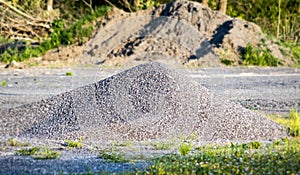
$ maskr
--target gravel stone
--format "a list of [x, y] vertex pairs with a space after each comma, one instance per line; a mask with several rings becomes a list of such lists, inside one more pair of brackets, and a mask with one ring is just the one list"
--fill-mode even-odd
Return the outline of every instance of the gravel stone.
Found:
[[241, 106], [228, 101], [214, 94], [204, 87], [187, 77], [181, 75], [181, 73], [169, 68], [165, 65], [157, 62], [151, 62], [130, 69], [95, 83], [84, 86], [68, 92], [63, 93], [41, 101], [15, 108], [2, 109], [0, 121], [0, 134], [2, 138], [20, 137], [50, 139], [75, 139], [80, 137], [90, 141], [96, 140], [99, 142], [136, 140], [134, 141], [170, 139], [195, 133], [198, 141], [243, 140], [268, 140], [286, 136], [284, 128], [277, 124]]

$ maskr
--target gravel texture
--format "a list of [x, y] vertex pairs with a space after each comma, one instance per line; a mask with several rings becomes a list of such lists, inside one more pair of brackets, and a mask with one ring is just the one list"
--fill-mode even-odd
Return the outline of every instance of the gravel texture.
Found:
[[2, 138], [17, 137], [21, 137], [51, 139], [62, 139], [83, 137], [87, 140], [110, 141], [142, 140], [153, 139], [170, 139], [180, 135], [188, 135], [194, 132], [198, 135], [198, 140], [203, 140], [207, 141], [216, 140], [268, 140], [273, 138], [286, 136], [284, 130], [278, 125], [253, 112], [226, 100], [210, 92], [205, 88], [189, 78], [184, 76], [160, 63], [154, 62], [138, 66], [93, 84], [87, 85], [49, 98], [41, 101], [15, 108], [1, 110], [2, 118], [0, 118], [1, 127], [0, 133]]
[[[2, 148], [0, 159], [1, 174], [30, 174], [81, 173], [89, 171], [94, 172], [119, 172], [130, 171], [136, 168], [143, 168], [149, 166], [149, 162], [141, 161], [130, 163], [116, 163], [108, 162], [98, 157], [102, 147], [110, 143], [120, 143], [128, 141], [136, 142], [133, 147], [134, 151], [122, 150], [129, 154], [134, 156], [151, 157], [168, 153], [174, 149], [164, 152], [159, 152], [145, 146], [139, 145], [140, 141], [149, 143], [166, 141], [179, 142], [182, 137], [188, 137], [193, 133], [194, 137], [193, 143], [197, 144], [236, 141], [240, 142], [254, 140], [267, 141], [282, 137], [286, 137], [286, 133], [281, 126], [251, 111], [229, 101], [211, 92], [206, 88], [190, 78], [182, 75], [186, 73], [172, 69], [161, 63], [153, 62], [132, 68], [100, 81], [71, 90], [34, 103], [12, 108], [2, 108], [0, 122], [0, 144]], [[50, 148], [60, 152], [59, 158], [54, 160], [37, 160], [31, 157], [14, 155], [15, 151], [22, 148], [18, 146], [7, 146], [7, 141], [11, 137], [19, 141], [30, 143], [29, 147], [45, 145]], [[71, 150], [64, 147], [64, 139], [76, 140], [83, 137], [84, 148]]]

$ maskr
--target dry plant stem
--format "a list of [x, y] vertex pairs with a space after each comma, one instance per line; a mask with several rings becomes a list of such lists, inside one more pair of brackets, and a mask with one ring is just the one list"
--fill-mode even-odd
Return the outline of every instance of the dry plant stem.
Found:
[[130, 6], [130, 3], [126, 0], [120, 0], [119, 3], [123, 5], [125, 7], [131, 12], [133, 12], [133, 11]]
[[42, 40], [43, 36], [49, 32], [50, 28], [50, 21], [46, 19], [41, 19], [35, 18], [30, 15], [23, 12], [16, 7], [12, 6], [10, 3], [3, 0], [0, 0], [0, 11], [3, 15], [0, 22], [1, 27], [0, 31], [1, 35], [5, 35], [7, 39], [8, 38], [12, 38], [20, 40], [34, 40], [28, 38], [36, 38], [40, 41]]
[[219, 11], [225, 14], [226, 14], [227, 4], [227, 0], [219, 0]]
[[47, 0], [47, 11], [50, 11], [48, 12], [53, 11], [53, 0]]
[[88, 6], [91, 10], [91, 12], [94, 12], [92, 5], [92, 0], [89, 1], [89, 3], [84, 0], [83, 0], [84, 4]]
[[203, 0], [202, 3], [204, 6], [208, 7], [208, 0]]
[[22, 16], [32, 20], [35, 21], [44, 21], [46, 20], [38, 19], [37, 19], [23, 12], [12, 6], [8, 3], [2, 0], [0, 0], [0, 4], [3, 4], [4, 5], [13, 11]]
[[279, 9], [278, 13], [278, 17], [277, 30], [277, 36], [276, 34], [277, 38], [279, 38], [280, 32], [281, 17], [281, 0], [278, 0], [278, 11]]

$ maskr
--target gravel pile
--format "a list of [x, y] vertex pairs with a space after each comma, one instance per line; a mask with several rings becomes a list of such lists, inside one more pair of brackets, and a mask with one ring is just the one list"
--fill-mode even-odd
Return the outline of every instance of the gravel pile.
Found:
[[140, 140], [155, 139], [160, 140], [177, 138], [181, 136], [187, 136], [194, 132], [198, 141], [247, 140], [267, 140], [286, 136], [285, 132], [281, 126], [249, 110], [225, 100], [209, 91], [201, 85], [160, 63], [150, 62], [130, 69], [96, 83], [84, 86], [68, 92], [34, 103], [20, 107], [1, 110], [0, 127], [0, 138], [18, 137], [50, 139], [69, 139], [82, 137], [86, 140], [103, 142], [112, 141]]
[[[183, 0], [176, 0], [160, 6], [159, 7], [133, 13], [127, 13], [120, 10], [115, 10], [107, 19], [99, 29], [93, 38], [88, 41], [82, 55], [82, 63], [96, 63], [110, 66], [123, 65], [134, 65], [143, 61], [161, 59], [174, 62], [176, 65], [199, 66], [221, 66], [221, 60], [228, 60], [234, 65], [238, 65], [241, 60], [241, 53], [247, 44], [265, 46], [277, 57], [281, 60], [284, 65], [293, 64], [293, 60], [289, 59], [281, 52], [282, 48], [267, 38], [256, 24], [242, 20], [237, 18], [233, 18], [217, 11], [214, 11], [200, 3]], [[152, 55], [160, 56], [152, 58]]]

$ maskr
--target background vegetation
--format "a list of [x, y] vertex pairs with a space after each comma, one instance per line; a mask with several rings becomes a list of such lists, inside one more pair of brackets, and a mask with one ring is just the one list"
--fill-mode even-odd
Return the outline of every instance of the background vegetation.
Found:
[[[63, 0], [0, 0], [0, 13], [2, 17], [0, 20], [0, 61], [5, 62], [9, 62], [13, 60], [22, 61], [30, 57], [35, 57], [45, 53], [46, 51], [57, 47], [61, 45], [80, 44], [84, 43], [87, 39], [92, 34], [98, 18], [106, 14], [111, 9], [107, 6], [115, 6], [130, 12], [151, 7], [170, 2], [172, 0], [106, 0], [102, 1], [90, 0], [79, 0], [75, 1]], [[219, 10], [228, 15], [251, 21], [259, 25], [266, 34], [277, 39], [279, 43], [286, 47], [290, 48], [293, 55], [300, 60], [300, 0], [205, 0], [195, 0], [204, 3], [211, 8], [215, 10]], [[264, 55], [270, 59], [274, 66], [279, 64], [267, 55]], [[252, 64], [250, 61], [244, 61], [248, 64]], [[258, 51], [253, 49], [255, 55]]]

